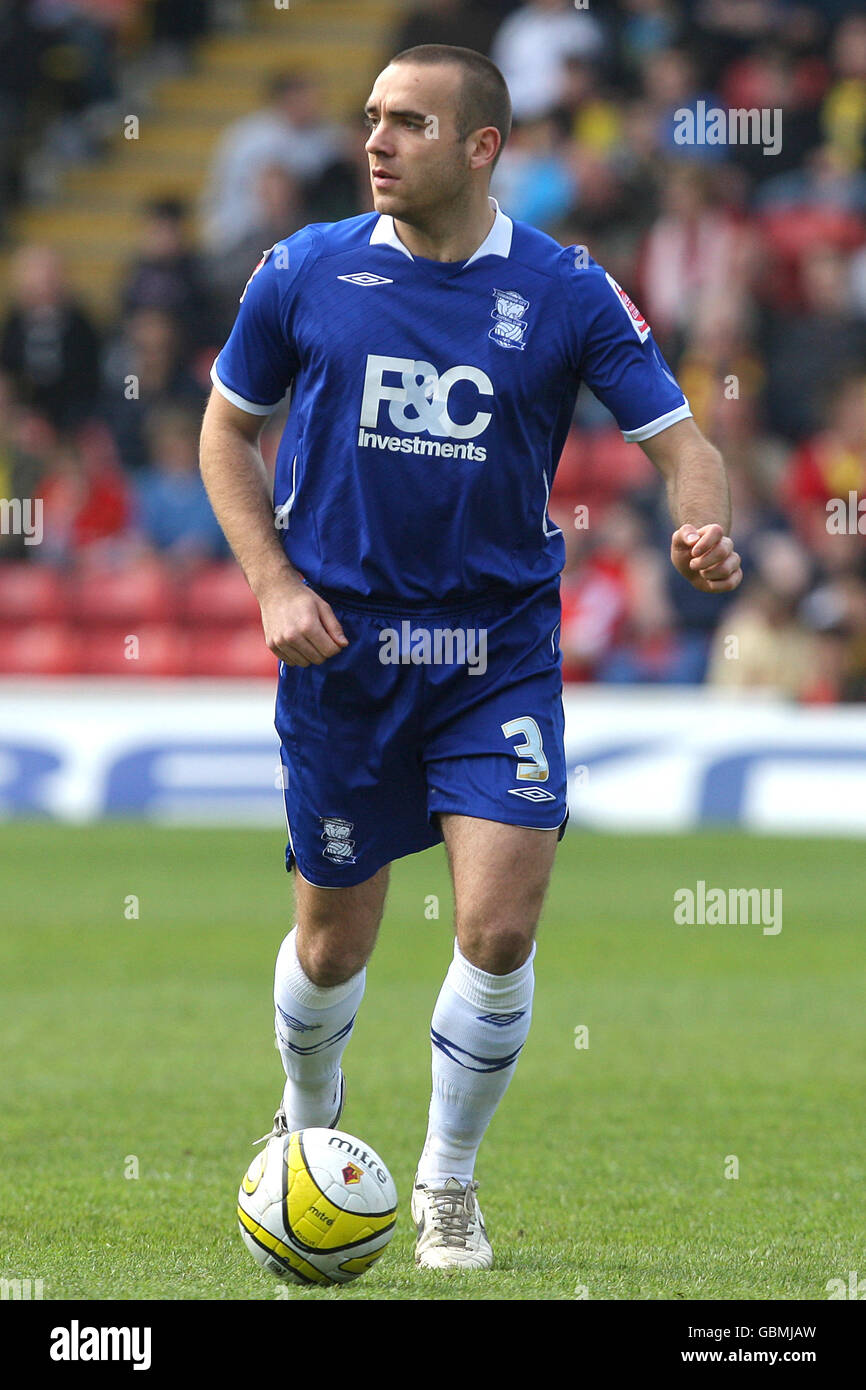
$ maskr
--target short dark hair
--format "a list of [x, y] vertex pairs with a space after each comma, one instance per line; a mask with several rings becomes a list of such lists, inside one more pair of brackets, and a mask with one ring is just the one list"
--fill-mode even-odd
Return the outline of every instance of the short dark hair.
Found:
[[509, 90], [500, 69], [488, 58], [476, 50], [457, 46], [440, 44], [427, 44], [406, 49], [391, 58], [390, 64], [415, 63], [428, 66], [450, 64], [460, 68], [462, 76], [461, 90], [456, 116], [458, 139], [464, 141], [474, 130], [489, 126], [495, 127], [500, 133], [501, 143], [491, 167], [495, 168], [510, 133], [512, 122], [512, 106]]

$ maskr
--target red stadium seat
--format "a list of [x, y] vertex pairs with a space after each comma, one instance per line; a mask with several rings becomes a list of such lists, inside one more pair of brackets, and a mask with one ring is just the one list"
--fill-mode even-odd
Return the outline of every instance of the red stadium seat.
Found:
[[138, 677], [144, 676], [175, 677], [187, 674], [188, 657], [187, 638], [183, 630], [172, 624], [146, 624], [111, 628], [99, 626], [81, 634], [82, 649], [81, 670], [84, 674]]
[[65, 616], [67, 609], [67, 580], [60, 572], [47, 566], [23, 562], [7, 562], [0, 565], [0, 622], [5, 624], [58, 620]]
[[178, 600], [174, 581], [158, 560], [148, 560], [128, 567], [100, 566], [81, 570], [73, 581], [71, 610], [76, 621], [85, 626], [97, 625], [118, 626], [138, 623], [171, 622], [176, 614]]
[[260, 622], [259, 607], [238, 565], [232, 562], [209, 565], [195, 574], [184, 588], [181, 604], [181, 614], [184, 621], [196, 626], [215, 624], [236, 626], [240, 624], [247, 625]]
[[571, 431], [567, 438], [552, 490], [552, 501], [562, 507], [580, 503], [592, 508], [603, 506], [632, 490], [651, 483], [655, 475], [651, 464], [639, 446], [625, 441], [617, 428], [596, 431]]
[[25, 626], [8, 627], [0, 631], [0, 675], [64, 676], [78, 673], [80, 669], [81, 649], [81, 638], [76, 630], [63, 623], [53, 622], [35, 622]]
[[246, 626], [229, 632], [199, 633], [190, 635], [190, 655], [188, 671], [191, 676], [245, 678], [268, 678], [275, 680], [278, 673], [278, 660], [266, 646], [261, 626]]
[[595, 433], [592, 437], [592, 472], [599, 485], [609, 490], [611, 497], [617, 497], [630, 490], [652, 483], [656, 475], [653, 466], [638, 444], [626, 442], [618, 428]]

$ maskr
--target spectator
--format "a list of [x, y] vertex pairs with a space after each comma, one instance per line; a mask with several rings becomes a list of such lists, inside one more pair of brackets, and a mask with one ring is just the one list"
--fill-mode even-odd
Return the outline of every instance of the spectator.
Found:
[[1, 235], [10, 204], [19, 196], [30, 96], [36, 77], [36, 37], [32, 27], [27, 0], [7, 0], [0, 11], [0, 233]]
[[121, 294], [121, 308], [124, 319], [142, 309], [161, 309], [185, 324], [189, 345], [194, 348], [212, 345], [218, 336], [212, 321], [209, 281], [196, 254], [187, 241], [184, 206], [176, 199], [163, 199], [148, 204], [143, 211], [142, 233], [138, 257], [129, 268]]
[[728, 456], [735, 457], [738, 446], [751, 443], [765, 378], [763, 366], [752, 345], [751, 336], [752, 323], [751, 302], [746, 294], [718, 292], [714, 297], [706, 296], [687, 328], [685, 345], [678, 359], [677, 376], [700, 429]]
[[494, 38], [490, 56], [503, 73], [510, 90], [515, 119], [524, 121], [547, 115], [557, 108], [563, 97], [566, 83], [565, 60], [573, 56], [599, 60], [604, 50], [604, 33], [598, 20], [587, 10], [576, 10], [570, 0], [529, 0], [526, 4], [504, 20]]
[[655, 50], [648, 57], [642, 73], [642, 95], [646, 103], [648, 117], [654, 131], [657, 149], [669, 158], [684, 159], [690, 162], [723, 163], [728, 153], [727, 146], [705, 143], [680, 143], [676, 137], [679, 125], [679, 113], [685, 109], [696, 113], [698, 100], [704, 102], [707, 110], [719, 105], [717, 95], [700, 80], [694, 58], [685, 47]]
[[566, 679], [593, 680], [626, 632], [631, 605], [641, 584], [650, 583], [660, 569], [658, 558], [647, 545], [645, 524], [636, 509], [625, 501], [612, 504], [600, 518], [591, 512], [592, 530], [586, 531], [564, 530], [569, 561], [564, 572], [561, 586], [562, 616], [560, 642]]
[[[582, 387], [551, 500], [551, 515], [566, 533], [569, 560], [562, 582], [565, 674], [609, 681], [702, 680], [713, 641], [714, 677], [727, 685], [755, 680], [808, 700], [866, 699], [866, 565], [859, 504], [842, 533], [828, 530], [827, 502], [866, 498], [866, 23], [851, 0], [694, 0], [624, 0], [582, 8], [566, 0], [413, 0], [390, 51], [432, 41], [494, 49], [512, 85], [517, 119], [493, 186], [505, 212], [553, 232], [564, 246], [585, 246], [644, 309], [701, 426], [726, 456], [737, 546], [753, 584], [734, 595], [709, 598], [684, 583], [665, 562], [671, 527], [661, 482], [639, 449], [625, 444], [602, 403]], [[193, 471], [193, 441], [214, 349], [228, 333], [244, 283], [263, 250], [308, 222], [335, 220], [373, 209], [362, 135], [323, 120], [316, 81], [297, 74], [272, 83], [267, 106], [226, 130], [212, 176], [208, 242], [200, 248], [172, 199], [144, 208], [140, 242], [124, 281], [99, 384], [95, 367], [100, 335], [67, 295], [53, 254], [26, 247], [12, 269], [18, 284], [0, 334], [0, 490], [24, 498], [44, 488], [48, 543], [22, 552], [28, 560], [67, 559], [110, 547], [121, 559], [146, 543], [179, 563], [215, 554], [213, 520]], [[9, 0], [0, 16], [0, 191], [51, 189], [58, 155], [91, 154], [126, 82], [118, 60], [147, 33], [146, 67], [150, 74], [183, 65], [192, 42], [212, 23], [230, 29], [246, 0]], [[709, 106], [784, 109], [784, 140], [772, 159], [756, 146], [676, 144], [674, 114], [701, 99]], [[722, 647], [736, 613], [743, 617], [741, 665], [732, 667]], [[261, 435], [266, 467], [272, 467], [287, 400]], [[778, 668], [805, 669], [804, 652], [821, 676], [778, 684]], [[38, 125], [53, 121], [48, 158], [37, 152]], [[574, 531], [575, 503], [590, 507], [591, 531]], [[132, 531], [129, 493], [134, 492], [139, 531]]]
[[622, 140], [624, 126], [623, 104], [603, 87], [598, 64], [578, 56], [569, 56], [564, 62], [564, 83], [560, 105], [565, 130], [575, 142], [576, 152], [585, 152], [609, 161]]
[[831, 230], [837, 244], [848, 249], [861, 241], [862, 228], [855, 223], [866, 211], [866, 175], [850, 168], [843, 154], [833, 144], [823, 144], [810, 151], [799, 168], [766, 181], [755, 193], [755, 206], [768, 216], [777, 216], [794, 211], [800, 220], [822, 212], [827, 219], [834, 218], [840, 229], [835, 233], [833, 221], [828, 224], [808, 222], [806, 230], [812, 244], [825, 243]]
[[811, 702], [866, 702], [866, 583], [859, 574], [851, 574], [838, 577], [814, 590], [806, 599], [803, 606], [804, 617], [816, 635], [818, 675], [808, 695]]
[[138, 527], [147, 543], [157, 551], [183, 562], [228, 557], [228, 548], [207, 496], [199, 471], [198, 452], [200, 417], [195, 413], [177, 406], [156, 408], [150, 414], [146, 427], [151, 463], [138, 474], [135, 483]]
[[212, 5], [206, 0], [152, 0], [153, 18], [152, 32], [155, 43], [176, 47], [182, 54], [188, 51], [194, 41], [206, 33], [210, 25]]
[[846, 518], [850, 493], [866, 498], [866, 378], [861, 369], [834, 382], [827, 399], [826, 423], [819, 432], [803, 442], [792, 459], [781, 485], [782, 501], [804, 543], [818, 554], [826, 553], [828, 535], [836, 535], [829, 523], [827, 503], [833, 499], [844, 504]]
[[839, 152], [846, 165], [851, 169], [862, 169], [866, 160], [866, 14], [856, 13], [846, 17], [836, 30], [832, 45], [834, 79], [827, 94], [821, 113], [822, 125], [829, 143]]
[[110, 130], [118, 94], [116, 55], [118, 33], [135, 16], [139, 0], [62, 0], [31, 0], [30, 11], [31, 22], [39, 34], [38, 43], [42, 100], [54, 110], [54, 119], [47, 134], [51, 152], [69, 162], [90, 158], [97, 154]]
[[216, 153], [204, 202], [205, 236], [212, 253], [218, 254], [254, 230], [258, 212], [255, 195], [256, 183], [263, 169], [276, 164], [301, 180], [319, 180], [331, 166], [341, 165], [346, 156], [345, 131], [322, 118], [319, 87], [313, 79], [298, 73], [279, 76], [271, 82], [267, 107], [237, 121], [224, 133]]
[[822, 408], [830, 387], [854, 364], [866, 362], [866, 324], [856, 316], [848, 289], [848, 259], [832, 247], [817, 248], [802, 262], [802, 288], [805, 304], [803, 313], [768, 312], [764, 333], [763, 354], [768, 374], [765, 408], [770, 426], [786, 439], [799, 441], [822, 428]]
[[42, 413], [61, 430], [76, 426], [93, 412], [98, 391], [100, 339], [96, 329], [87, 314], [77, 305], [66, 288], [59, 257], [47, 247], [26, 246], [17, 253], [12, 267], [12, 307], [0, 329], [0, 368], [8, 374], [22, 403]]
[[301, 182], [279, 165], [268, 165], [260, 172], [254, 192], [256, 213], [254, 226], [221, 254], [210, 259], [208, 279], [218, 298], [219, 340], [224, 341], [231, 329], [237, 311], [238, 301], [253, 268], [267, 249], [291, 235], [310, 220], [306, 206]]
[[[689, 17], [694, 39], [704, 54], [710, 70], [719, 71], [731, 65], [758, 45], [784, 37], [789, 44], [796, 46], [816, 44], [822, 32], [822, 21], [811, 4], [790, 3], [786, 0], [699, 0], [688, 7], [692, 12]], [[835, 0], [822, 0], [822, 7], [828, 8]], [[841, 4], [848, 4], [851, 0], [841, 0]]]
[[[38, 437], [34, 438], [34, 432], [17, 402], [9, 380], [0, 374], [0, 498], [8, 499], [17, 498], [23, 503], [35, 498], [43, 469]], [[26, 543], [25, 532], [0, 529], [0, 559], [25, 559], [34, 557], [34, 545]], [[53, 431], [41, 421], [37, 421], [40, 437], [53, 439]]]
[[568, 214], [577, 196], [577, 185], [574, 171], [569, 161], [565, 144], [558, 135], [555, 122], [549, 117], [515, 123], [491, 182], [491, 192], [514, 219], [527, 221], [547, 231], [552, 223]]
[[167, 405], [181, 405], [203, 409], [206, 393], [204, 387], [193, 377], [187, 365], [187, 354], [181, 326], [173, 316], [157, 309], [140, 309], [125, 323], [123, 333], [113, 346], [106, 360], [106, 383], [101, 403], [103, 417], [109, 425], [124, 468], [136, 470], [145, 467], [150, 459], [145, 427], [149, 416], [155, 408]]
[[39, 485], [38, 496], [43, 500], [44, 536], [40, 551], [40, 558], [67, 565], [87, 553], [91, 555], [125, 538], [130, 517], [130, 494], [124, 477], [110, 462], [96, 440], [85, 433], [76, 438], [71, 435], [59, 435], [49, 457], [47, 469]]
[[757, 568], [745, 592], [735, 600], [714, 638], [708, 673], [708, 684], [728, 692], [763, 689], [798, 700], [810, 698], [818, 674], [816, 637], [798, 613], [810, 581], [810, 564], [805, 550], [789, 536], [766, 536], [756, 553]]
[[612, 27], [614, 52], [613, 75], [617, 86], [625, 90], [633, 90], [640, 73], [649, 58], [656, 52], [671, 48], [680, 39], [683, 23], [675, 0], [624, 0], [605, 17]]
[[416, 46], [432, 44], [445, 44], [471, 48], [486, 54], [494, 34], [497, 22], [490, 8], [481, 6], [474, 0], [427, 0], [422, 4], [412, 9], [396, 32], [390, 47], [394, 54]]
[[698, 164], [674, 165], [664, 177], [663, 210], [647, 237], [642, 250], [641, 291], [644, 309], [657, 337], [680, 344], [692, 324], [717, 304], [748, 292], [754, 239], [736, 219], [713, 201], [709, 172]]
[[727, 109], [781, 111], [782, 137], [773, 154], [765, 154], [762, 142], [749, 142], [731, 146], [728, 158], [747, 171], [755, 182], [761, 182], [797, 168], [810, 150], [820, 144], [819, 106], [826, 84], [826, 68], [819, 62], [800, 58], [780, 44], [774, 42], [734, 62], [723, 76], [720, 86], [723, 107]]

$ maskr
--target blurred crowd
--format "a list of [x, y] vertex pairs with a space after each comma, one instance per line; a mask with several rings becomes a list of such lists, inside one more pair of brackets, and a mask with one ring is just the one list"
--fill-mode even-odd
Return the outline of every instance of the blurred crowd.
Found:
[[219, 8], [212, 0], [4, 0], [0, 8], [0, 235], [10, 207], [29, 193], [28, 170], [32, 179], [41, 157], [68, 165], [97, 158], [106, 148], [121, 111], [120, 73], [141, 53], [147, 53], [151, 65], [161, 60], [180, 65], [195, 40], [206, 33]]
[[[703, 429], [726, 457], [734, 505], [734, 534], [747, 576], [741, 590], [723, 599], [700, 596], [675, 575], [667, 560], [671, 526], [660, 481], [638, 446], [625, 444], [608, 413], [583, 387], [551, 500], [551, 514], [566, 536], [561, 645], [568, 679], [614, 682], [707, 682], [726, 690], [763, 687], [809, 703], [866, 700], [866, 11], [848, 0], [588, 0], [427, 0], [406, 12], [388, 50], [430, 42], [459, 43], [486, 51], [503, 70], [513, 95], [515, 125], [491, 187], [507, 214], [542, 227], [564, 245], [584, 246], [628, 291], [646, 316]], [[39, 565], [136, 564], [157, 557], [177, 575], [228, 556], [199, 479], [195, 444], [212, 360], [231, 327], [241, 289], [263, 249], [311, 221], [334, 220], [371, 209], [362, 127], [334, 124], [314, 77], [291, 71], [269, 83], [259, 109], [225, 129], [200, 208], [166, 199], [145, 207], [113, 323], [98, 325], [68, 292], [59, 260], [42, 246], [21, 246], [14, 257], [11, 307], [0, 327], [0, 496], [44, 499], [44, 539], [31, 547], [23, 536], [0, 534], [0, 556]], [[142, 5], [133, 0], [9, 0], [0, 27], [28, 61], [3, 60], [0, 76], [3, 198], [19, 198], [28, 149], [47, 138], [98, 156], [101, 108], [111, 101], [125, 43], [147, 9], [149, 42], [184, 50], [219, 16], [207, 1]], [[707, 111], [763, 110], [782, 124], [747, 143], [717, 143], [707, 134]], [[265, 457], [272, 461], [282, 421], [278, 414], [264, 435]]]

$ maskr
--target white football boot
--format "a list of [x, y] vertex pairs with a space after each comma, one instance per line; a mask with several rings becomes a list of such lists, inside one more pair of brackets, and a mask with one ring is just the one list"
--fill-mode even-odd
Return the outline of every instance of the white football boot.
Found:
[[476, 1197], [478, 1182], [462, 1183], [450, 1176], [443, 1186], [436, 1188], [418, 1182], [416, 1176], [411, 1197], [411, 1215], [416, 1228], [415, 1264], [424, 1269], [437, 1269], [448, 1273], [491, 1268], [493, 1264], [493, 1253], [484, 1225], [482, 1213]]
[[[256, 1144], [267, 1141], [274, 1137], [286, 1136], [290, 1132], [284, 1107], [282, 1102], [274, 1115], [273, 1130], [252, 1142]], [[340, 1120], [345, 1103], [346, 1087], [345, 1077], [341, 1069], [340, 1076], [339, 1098], [336, 1112], [333, 1119], [323, 1128], [336, 1129]]]

